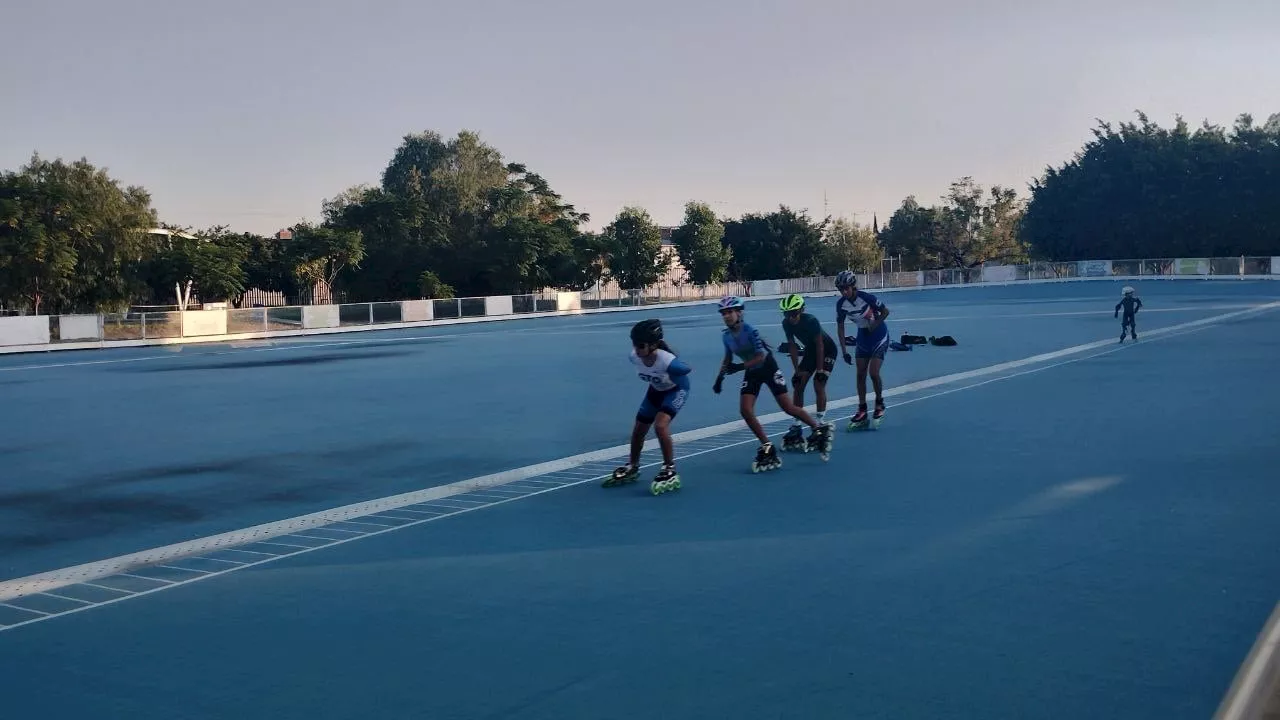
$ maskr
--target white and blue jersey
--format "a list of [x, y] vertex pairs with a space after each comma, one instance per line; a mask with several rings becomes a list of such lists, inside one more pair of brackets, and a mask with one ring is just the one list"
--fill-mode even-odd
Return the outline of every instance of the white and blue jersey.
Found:
[[655, 360], [653, 365], [648, 365], [633, 351], [630, 355], [631, 362], [635, 366], [640, 379], [648, 383], [649, 387], [637, 413], [637, 420], [646, 423], [652, 423], [659, 411], [674, 417], [684, 405], [691, 387], [688, 375], [691, 371], [690, 367], [672, 353], [661, 349], [654, 350]]
[[874, 295], [858, 289], [852, 299], [840, 295], [836, 307], [837, 322], [843, 322], [847, 317], [851, 318], [857, 329], [855, 340], [855, 350], [858, 357], [882, 357], [889, 344], [889, 332], [887, 323], [881, 322], [872, 330], [866, 329], [869, 323], [868, 312], [876, 313], [886, 308]]

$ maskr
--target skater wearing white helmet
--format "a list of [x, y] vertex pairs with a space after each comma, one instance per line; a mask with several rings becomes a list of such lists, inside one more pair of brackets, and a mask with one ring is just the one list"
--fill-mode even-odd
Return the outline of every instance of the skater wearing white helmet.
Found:
[[1119, 342], [1124, 343], [1127, 331], [1133, 340], [1137, 341], [1135, 313], [1142, 308], [1142, 301], [1136, 295], [1134, 288], [1126, 285], [1122, 291], [1122, 299], [1115, 307], [1114, 317], [1118, 317], [1123, 308], [1122, 330]]

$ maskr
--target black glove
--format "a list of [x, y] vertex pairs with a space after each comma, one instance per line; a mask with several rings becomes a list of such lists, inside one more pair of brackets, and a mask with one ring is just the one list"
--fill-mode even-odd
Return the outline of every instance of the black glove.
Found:
[[852, 356], [847, 351], [843, 353], [843, 358], [846, 363], [852, 365]]
[[722, 373], [721, 375], [718, 375], [712, 389], [715, 394], [720, 394], [722, 390], [722, 385], [724, 377]]

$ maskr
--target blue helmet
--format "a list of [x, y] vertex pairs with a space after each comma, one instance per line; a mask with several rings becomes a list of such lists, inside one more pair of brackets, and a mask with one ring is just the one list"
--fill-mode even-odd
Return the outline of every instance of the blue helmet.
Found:
[[843, 270], [835, 278], [835, 285], [837, 289], [842, 289], [848, 287], [857, 287], [857, 281], [856, 276], [851, 270]]
[[744, 309], [745, 305], [741, 299], [735, 296], [726, 296], [721, 298], [718, 304], [718, 310], [722, 312], [729, 309]]

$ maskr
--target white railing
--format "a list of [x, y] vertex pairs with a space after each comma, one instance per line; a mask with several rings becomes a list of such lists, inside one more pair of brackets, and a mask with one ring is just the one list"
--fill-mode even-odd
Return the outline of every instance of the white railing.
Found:
[[[833, 276], [809, 277], [698, 285], [668, 283], [638, 290], [599, 288], [578, 292], [551, 291], [522, 295], [230, 309], [78, 315], [0, 316], [0, 352], [14, 352], [192, 342], [470, 322], [525, 316], [607, 311], [674, 303], [710, 301], [730, 293], [748, 298], [833, 292]], [[1261, 278], [1280, 280], [1280, 257], [1237, 257], [1051, 262], [925, 271], [859, 273], [859, 286], [870, 290], [945, 287], [984, 284], [1119, 279], [1228, 279]]]

